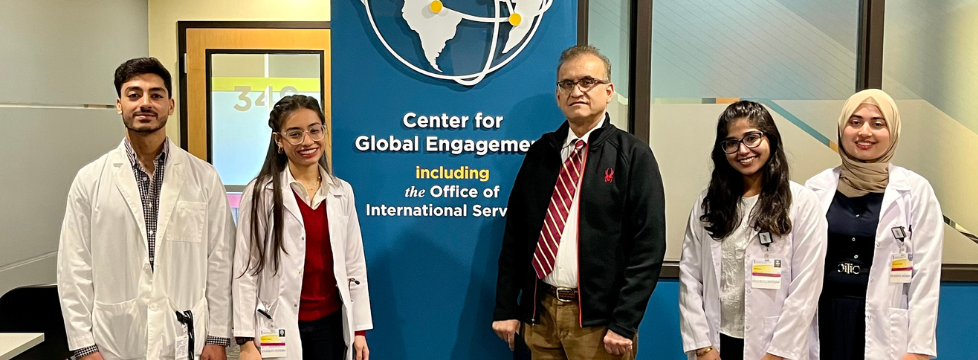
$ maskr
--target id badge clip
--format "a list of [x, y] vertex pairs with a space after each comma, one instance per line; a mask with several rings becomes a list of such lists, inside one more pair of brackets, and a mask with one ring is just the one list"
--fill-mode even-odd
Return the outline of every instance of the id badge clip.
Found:
[[900, 249], [901, 253], [906, 253], [906, 245], [905, 241], [906, 237], [906, 230], [901, 226], [891, 228], [891, 232], [896, 239], [900, 242]]
[[766, 246], [764, 247], [769, 247], [773, 242], [770, 232], [764, 231], [759, 233], [759, 240], [760, 244]]
[[772, 236], [771, 236], [770, 232], [765, 231], [758, 233], [759, 237], [759, 243], [764, 246], [765, 252], [765, 258], [767, 258], [770, 248], [770, 246], [773, 242]]

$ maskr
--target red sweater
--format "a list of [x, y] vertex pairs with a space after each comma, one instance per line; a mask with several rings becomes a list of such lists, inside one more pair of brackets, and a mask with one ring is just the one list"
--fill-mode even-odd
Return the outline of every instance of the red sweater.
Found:
[[[321, 203], [319, 208], [314, 210], [301, 199], [298, 194], [294, 194], [303, 219], [306, 236], [306, 244], [305, 261], [302, 287], [300, 296], [299, 321], [311, 321], [320, 319], [341, 309], [342, 303], [333, 271], [333, 255], [331, 251], [328, 222], [325, 203]], [[356, 335], [365, 337], [365, 331], [356, 331]]]
[[303, 219], [306, 237], [305, 244], [305, 261], [300, 300], [299, 313], [298, 317], [300, 321], [311, 321], [320, 319], [341, 309], [342, 303], [333, 271], [333, 255], [331, 250], [328, 223], [326, 215], [326, 204], [322, 203], [318, 209], [314, 210], [301, 199], [298, 195], [294, 194]]

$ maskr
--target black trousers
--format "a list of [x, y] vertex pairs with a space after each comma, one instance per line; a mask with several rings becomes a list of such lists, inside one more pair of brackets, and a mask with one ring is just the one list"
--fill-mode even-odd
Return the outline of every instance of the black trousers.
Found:
[[720, 336], [720, 346], [721, 350], [720, 355], [722, 360], [743, 360], [744, 348], [744, 340], [731, 337], [721, 333]]
[[347, 348], [343, 338], [342, 314], [341, 310], [335, 312], [320, 319], [311, 321], [299, 321], [298, 325], [304, 360], [343, 360], [346, 349]]

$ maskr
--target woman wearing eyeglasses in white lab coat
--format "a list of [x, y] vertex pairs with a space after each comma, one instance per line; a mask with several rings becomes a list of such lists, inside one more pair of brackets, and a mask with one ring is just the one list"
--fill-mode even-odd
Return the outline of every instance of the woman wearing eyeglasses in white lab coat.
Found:
[[369, 354], [364, 331], [372, 328], [372, 322], [362, 239], [351, 185], [330, 174], [325, 157], [325, 119], [317, 99], [301, 95], [286, 96], [276, 104], [270, 114], [271, 139], [265, 162], [257, 178], [245, 188], [240, 204], [232, 286], [234, 335], [241, 348], [241, 359], [369, 360]]
[[854, 94], [846, 103], [838, 122], [839, 151], [842, 161], [841, 167], [826, 170], [807, 181], [806, 186], [814, 190], [827, 214], [829, 225], [824, 287], [819, 303], [818, 319], [823, 360], [921, 360], [936, 356], [936, 326], [938, 310], [943, 232], [943, 220], [940, 206], [928, 181], [919, 175], [890, 163], [900, 136], [901, 123], [899, 111], [891, 97], [881, 90], [871, 89]]
[[760, 103], [740, 101], [729, 106], [720, 117], [717, 128], [717, 140], [711, 154], [714, 167], [709, 187], [697, 201], [691, 212], [683, 244], [680, 265], [680, 323], [684, 350], [690, 360], [741, 360], [817, 359], [813, 321], [817, 299], [821, 290], [827, 225], [817, 199], [811, 190], [789, 180], [788, 165], [780, 134], [769, 112]]

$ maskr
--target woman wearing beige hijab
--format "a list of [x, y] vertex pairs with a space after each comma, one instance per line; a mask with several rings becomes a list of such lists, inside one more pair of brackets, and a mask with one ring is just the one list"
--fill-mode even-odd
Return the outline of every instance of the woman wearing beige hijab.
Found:
[[826, 170], [806, 182], [819, 198], [828, 220], [828, 242], [823, 290], [818, 305], [817, 319], [819, 327], [820, 359], [842, 360], [855, 359], [916, 360], [936, 357], [936, 324], [937, 320], [943, 234], [943, 219], [940, 206], [928, 181], [916, 173], [890, 163], [900, 138], [901, 120], [895, 101], [882, 90], [871, 89], [859, 92], [848, 99], [839, 118], [838, 129], [839, 152], [842, 162], [840, 167]]

